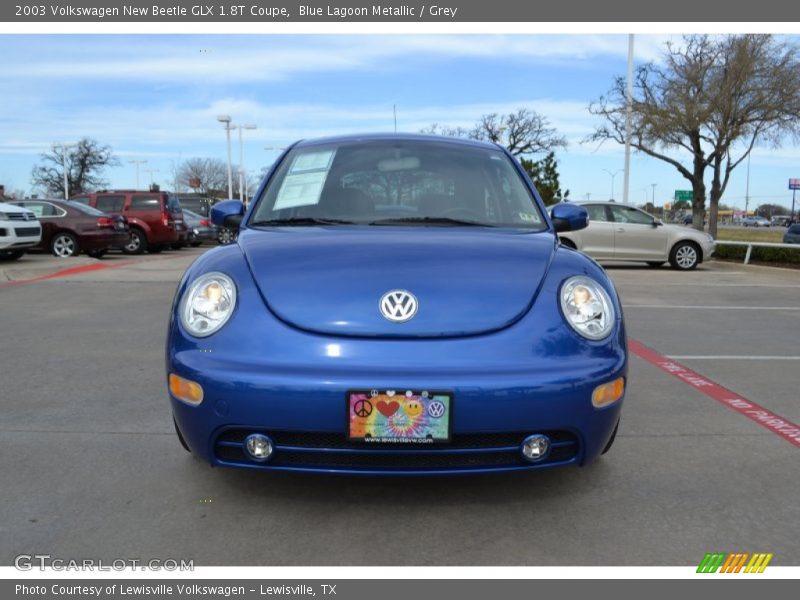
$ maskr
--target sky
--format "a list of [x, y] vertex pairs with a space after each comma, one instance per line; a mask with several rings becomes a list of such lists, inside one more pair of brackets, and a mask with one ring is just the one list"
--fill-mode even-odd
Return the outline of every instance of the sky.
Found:
[[[104, 171], [110, 187], [136, 186], [135, 160], [141, 161], [138, 184], [143, 188], [152, 180], [171, 190], [175, 165], [190, 157], [226, 158], [225, 130], [215, 117], [230, 114], [234, 123], [256, 124], [257, 129], [243, 131], [244, 165], [254, 178], [277, 157], [279, 149], [297, 140], [334, 134], [393, 131], [396, 105], [398, 132], [416, 132], [432, 124], [469, 127], [485, 114], [527, 108], [542, 114], [568, 141], [568, 148], [557, 152], [562, 189], [569, 189], [571, 198], [608, 199], [612, 194], [612, 172], [615, 199], [622, 199], [624, 149], [613, 142], [600, 145], [583, 141], [600, 122], [588, 112], [588, 105], [610, 89], [613, 78], [626, 73], [627, 36], [623, 35], [60, 35], [0, 35], [0, 56], [4, 57], [0, 78], [0, 182], [9, 191], [32, 192], [30, 171], [50, 145], [89, 137], [111, 146], [121, 165]], [[800, 176], [800, 149], [789, 140], [781, 149], [755, 148], [750, 167], [750, 208], [766, 202], [791, 205], [788, 178]], [[631, 160], [630, 202], [669, 201], [677, 189], [690, 189], [689, 183], [670, 165], [636, 153]], [[680, 36], [637, 35], [635, 43], [635, 62], [658, 61], [666, 41], [680, 42]], [[747, 169], [744, 163], [734, 173], [722, 202], [744, 208]], [[233, 161], [238, 162], [238, 132], [233, 131]]]

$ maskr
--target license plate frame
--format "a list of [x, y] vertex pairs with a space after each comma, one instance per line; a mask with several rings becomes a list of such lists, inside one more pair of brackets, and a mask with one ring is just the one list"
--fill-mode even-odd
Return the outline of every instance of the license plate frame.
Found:
[[414, 447], [446, 444], [452, 442], [452, 422], [454, 395], [452, 391], [395, 388], [395, 390], [383, 389], [360, 389], [348, 390], [345, 395], [345, 430], [348, 441], [372, 445], [407, 447]]

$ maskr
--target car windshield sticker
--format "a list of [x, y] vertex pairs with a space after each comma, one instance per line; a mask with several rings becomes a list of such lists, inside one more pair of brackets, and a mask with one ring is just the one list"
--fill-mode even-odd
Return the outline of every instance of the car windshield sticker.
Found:
[[529, 213], [522, 212], [518, 213], [521, 220], [529, 222], [538, 221], [538, 219], [537, 215], [530, 213]]
[[335, 154], [335, 150], [326, 150], [328, 151], [314, 152], [301, 154], [295, 157], [289, 170], [283, 181], [272, 210], [279, 210], [296, 207], [315, 205], [319, 203], [322, 191]]

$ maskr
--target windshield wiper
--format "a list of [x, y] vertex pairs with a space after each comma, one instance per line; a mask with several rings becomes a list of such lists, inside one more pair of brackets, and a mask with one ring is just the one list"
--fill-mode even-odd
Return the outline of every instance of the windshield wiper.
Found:
[[302, 226], [325, 225], [344, 225], [354, 224], [354, 222], [346, 220], [308, 217], [296, 217], [292, 218], [278, 219], [259, 220], [249, 223], [250, 226]]
[[402, 217], [381, 219], [368, 223], [371, 225], [385, 225], [408, 224], [431, 225], [470, 226], [487, 227], [492, 227], [495, 225], [470, 220], [458, 219], [447, 217], [433, 217], [428, 216], [424, 217]]

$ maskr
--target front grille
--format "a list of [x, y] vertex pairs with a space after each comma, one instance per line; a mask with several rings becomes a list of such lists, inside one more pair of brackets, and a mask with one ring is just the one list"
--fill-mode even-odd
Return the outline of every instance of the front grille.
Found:
[[17, 236], [21, 237], [25, 237], [38, 236], [40, 233], [40, 228], [36, 227], [28, 227], [24, 228], [15, 228], [15, 232]]
[[548, 457], [540, 463], [529, 463], [522, 458], [518, 447], [531, 432], [519, 432], [456, 434], [450, 443], [433, 446], [382, 444], [368, 444], [348, 440], [343, 433], [281, 431], [269, 431], [236, 428], [223, 431], [215, 440], [214, 451], [217, 460], [227, 464], [261, 466], [249, 459], [244, 450], [243, 442], [247, 435], [257, 432], [268, 434], [276, 447], [272, 460], [262, 466], [328, 470], [369, 470], [406, 471], [469, 470], [487, 468], [508, 468], [531, 467], [572, 461], [577, 458], [579, 450], [578, 438], [569, 431], [544, 431], [554, 444]]
[[23, 221], [34, 220], [28, 217], [28, 213], [18, 212], [11, 213], [6, 213], [7, 220], [14, 221]]

